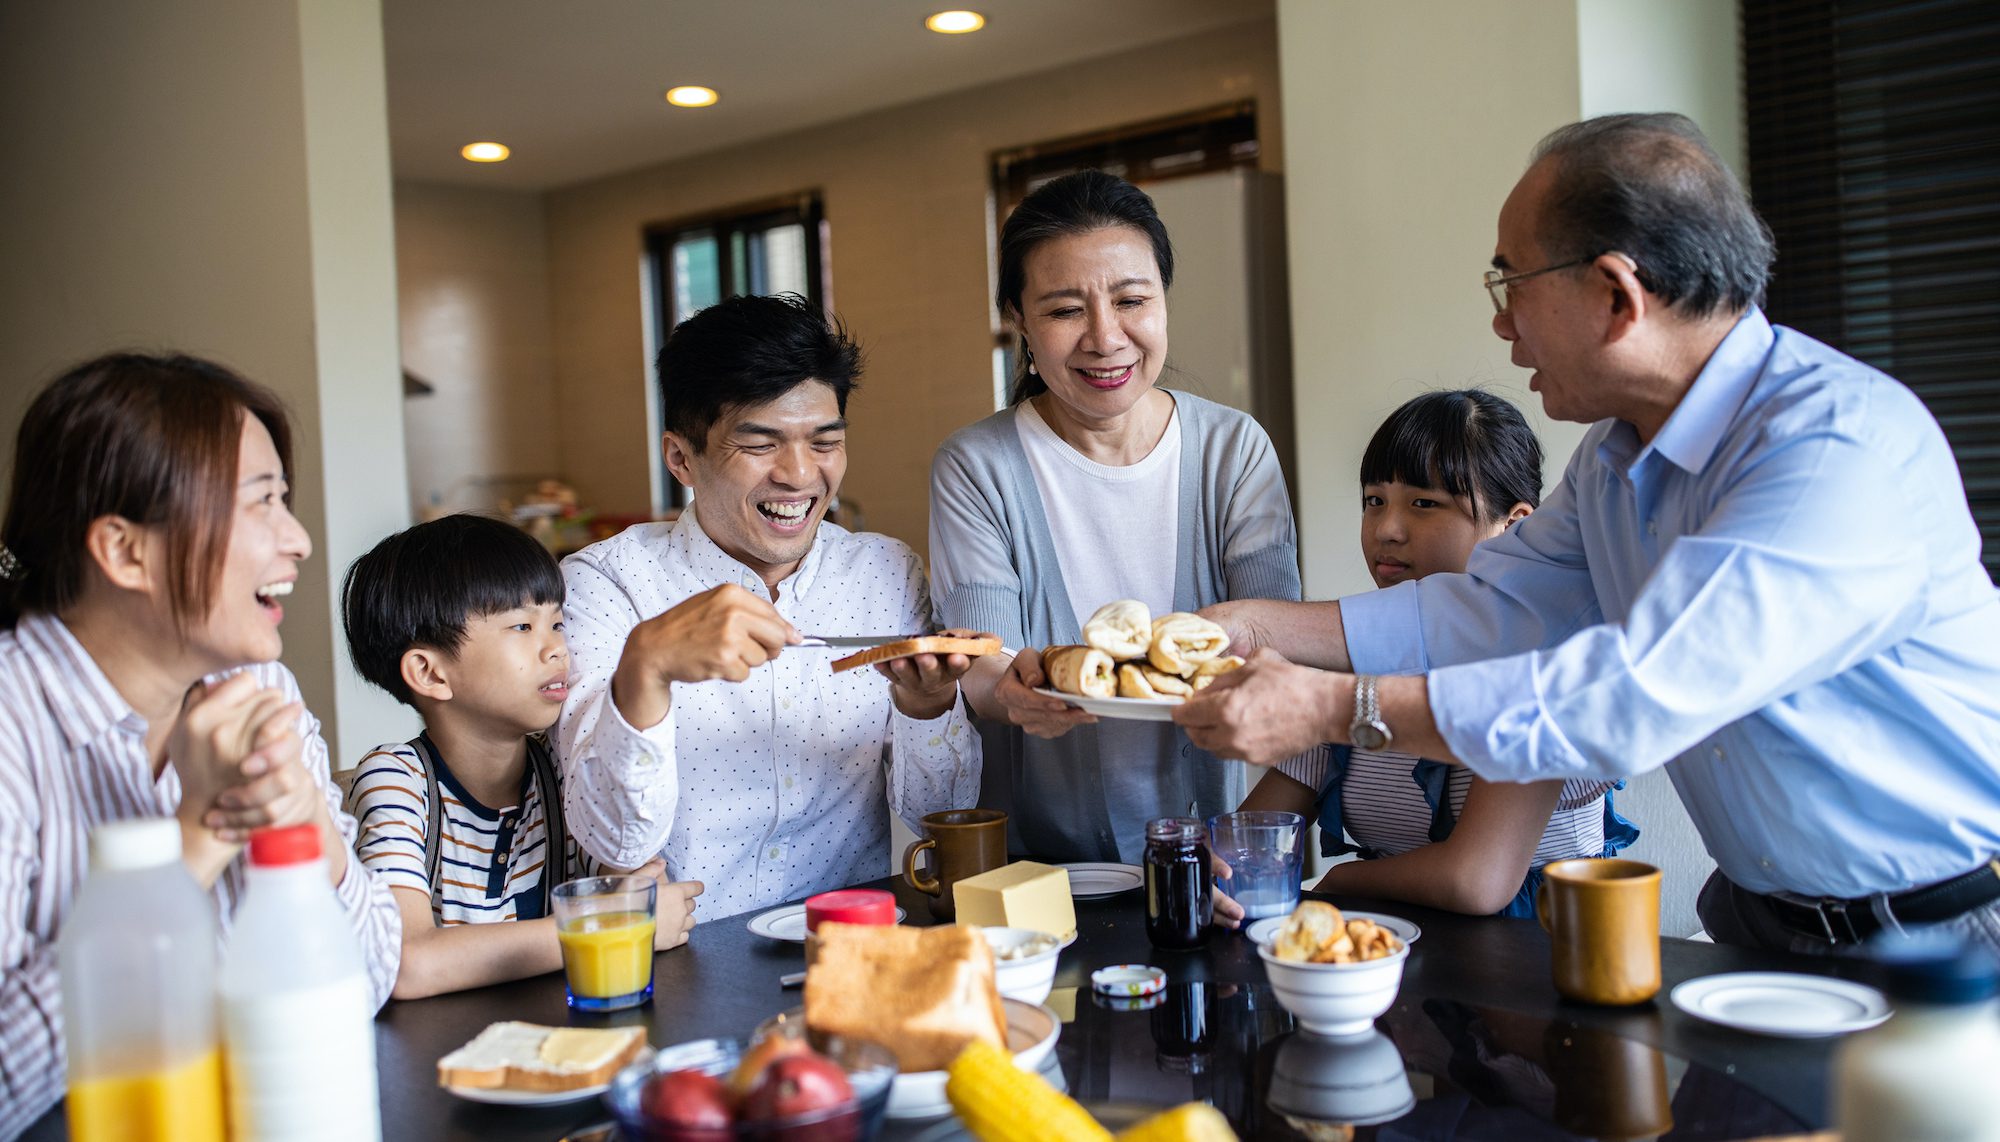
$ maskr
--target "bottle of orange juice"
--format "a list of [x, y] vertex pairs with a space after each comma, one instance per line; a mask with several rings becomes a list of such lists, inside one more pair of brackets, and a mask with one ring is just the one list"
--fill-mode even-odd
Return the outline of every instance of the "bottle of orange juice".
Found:
[[60, 938], [58, 952], [68, 1072], [67, 1118], [74, 1142], [225, 1142], [224, 1091], [216, 1022], [216, 923], [212, 898], [200, 890], [183, 864], [180, 827], [174, 820], [161, 817], [100, 824], [90, 835], [90, 872]]

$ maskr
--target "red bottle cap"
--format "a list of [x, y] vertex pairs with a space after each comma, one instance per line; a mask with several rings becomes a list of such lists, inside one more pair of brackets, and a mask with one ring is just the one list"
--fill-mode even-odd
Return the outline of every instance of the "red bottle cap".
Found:
[[318, 860], [322, 855], [320, 834], [316, 826], [309, 824], [259, 829], [251, 834], [249, 846], [251, 864], [262, 867], [278, 867]]
[[892, 925], [898, 922], [893, 894], [885, 890], [851, 889], [826, 892], [811, 897], [805, 902], [807, 931], [814, 931], [821, 922], [828, 921], [856, 924]]

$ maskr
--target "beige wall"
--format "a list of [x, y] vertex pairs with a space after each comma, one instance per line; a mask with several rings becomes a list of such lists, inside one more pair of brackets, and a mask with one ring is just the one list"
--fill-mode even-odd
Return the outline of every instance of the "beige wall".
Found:
[[493, 507], [501, 496], [517, 498], [529, 480], [560, 474], [550, 330], [550, 299], [544, 197], [539, 194], [400, 182], [395, 187], [396, 257], [403, 366], [433, 386], [434, 394], [408, 399], [403, 406], [410, 491], [417, 514]]
[[[1519, 403], [1544, 439], [1551, 487], [1582, 433], [1582, 426], [1549, 422], [1491, 327], [1493, 312], [1478, 279], [1492, 254], [1498, 210], [1544, 132], [1587, 115], [1630, 110], [1677, 110], [1692, 115], [1713, 135], [1725, 158], [1741, 156], [1741, 107], [1733, 0], [1409, 0], [1393, 5], [1366, 0], [1280, 0], [1278, 17], [1285, 107], [1302, 545], [1308, 595], [1329, 598], [1371, 586], [1356, 548], [1360, 516], [1355, 472], [1368, 436], [1394, 406], [1425, 389], [1483, 384]], [[1646, 831], [1632, 855], [1665, 867], [1663, 930], [1676, 935], [1696, 930], [1693, 895], [1712, 866], [1663, 773], [1655, 770], [1620, 797], [1620, 808]]]
[[363, 693], [336, 642], [329, 582], [361, 543], [405, 520], [400, 411], [397, 407], [388, 166], [379, 5], [373, 0], [297, 0], [291, 3], [168, 0], [154, 4], [13, 4], [0, 45], [0, 148], [11, 174], [1, 180], [0, 365], [6, 460], [20, 413], [38, 385], [66, 364], [117, 346], [170, 347], [218, 358], [271, 385], [289, 401], [297, 426], [295, 505], [316, 543], [286, 620], [286, 657], [337, 750], [395, 720], [392, 704]]
[[925, 548], [929, 461], [944, 436], [992, 410], [992, 381], [988, 254], [988, 157], [992, 151], [1247, 98], [1258, 99], [1266, 169], [1277, 169], [1279, 136], [1276, 43], [1271, 22], [1259, 22], [947, 96], [733, 149], [559, 190], [549, 196], [549, 234], [562, 460], [587, 503], [611, 511], [643, 511], [648, 499], [648, 468], [655, 445], [646, 428], [647, 361], [641, 288], [642, 226], [807, 189], [822, 190], [831, 236], [832, 301], [869, 350], [869, 371], [851, 409], [853, 458], [845, 490], [865, 508], [869, 527]]

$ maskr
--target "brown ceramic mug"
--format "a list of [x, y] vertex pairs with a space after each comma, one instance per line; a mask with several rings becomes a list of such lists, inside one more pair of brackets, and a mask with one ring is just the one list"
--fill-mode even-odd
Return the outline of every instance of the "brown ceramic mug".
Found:
[[[999, 810], [977, 808], [930, 813], [922, 818], [924, 836], [907, 847], [904, 857], [904, 876], [910, 886], [930, 896], [929, 908], [936, 919], [948, 921], [956, 916], [952, 889], [957, 881], [1006, 865], [1006, 813]], [[918, 872], [918, 856], [929, 849], [928, 875]]]
[[1659, 898], [1660, 870], [1642, 862], [1609, 857], [1555, 861], [1543, 868], [1545, 878], [1537, 897], [1538, 918], [1552, 938], [1553, 981], [1559, 993], [1570, 999], [1604, 1005], [1631, 1005], [1651, 999], [1660, 989]]

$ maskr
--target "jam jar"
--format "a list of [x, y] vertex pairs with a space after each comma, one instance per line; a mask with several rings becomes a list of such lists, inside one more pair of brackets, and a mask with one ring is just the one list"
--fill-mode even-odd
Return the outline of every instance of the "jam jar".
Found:
[[1205, 826], [1194, 817], [1165, 817], [1147, 822], [1143, 864], [1146, 898], [1146, 931], [1153, 946], [1169, 949], [1192, 949], [1206, 945], [1213, 911], [1211, 866]]

